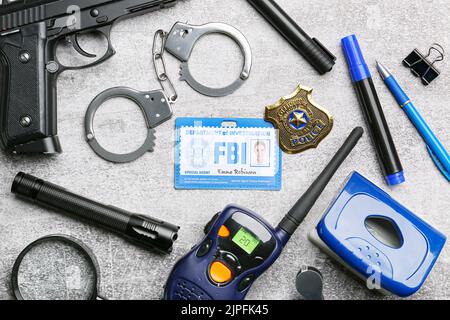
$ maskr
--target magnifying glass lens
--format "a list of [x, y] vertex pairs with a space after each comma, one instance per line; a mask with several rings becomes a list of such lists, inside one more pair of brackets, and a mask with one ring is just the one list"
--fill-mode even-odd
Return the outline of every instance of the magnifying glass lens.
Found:
[[24, 300], [90, 300], [96, 293], [96, 284], [97, 280], [96, 269], [88, 255], [79, 248], [66, 242], [58, 240], [53, 240], [38, 244], [25, 254], [19, 267], [17, 276], [18, 288]]

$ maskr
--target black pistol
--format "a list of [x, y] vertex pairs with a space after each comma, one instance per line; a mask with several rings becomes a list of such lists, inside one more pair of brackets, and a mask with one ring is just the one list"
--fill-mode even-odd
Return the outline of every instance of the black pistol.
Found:
[[[56, 83], [58, 75], [64, 71], [88, 68], [99, 64], [112, 57], [115, 53], [110, 40], [111, 28], [116, 21], [175, 5], [178, 0], [81, 0], [75, 1], [61, 0], [51, 1], [29, 0], [10, 1], [0, 0], [0, 146], [9, 153], [37, 153], [52, 154], [62, 152], [57, 133], [57, 88]], [[71, 67], [65, 66], [58, 61], [56, 54], [57, 47], [61, 40], [69, 40], [77, 52], [85, 57], [92, 58], [93, 62], [81, 66]], [[78, 42], [78, 35], [88, 33], [100, 33], [107, 39], [108, 47], [104, 55], [98, 58], [82, 49]]]

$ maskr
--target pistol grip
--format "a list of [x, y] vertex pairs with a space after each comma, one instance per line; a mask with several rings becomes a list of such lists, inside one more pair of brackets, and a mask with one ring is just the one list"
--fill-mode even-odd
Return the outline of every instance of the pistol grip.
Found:
[[23, 27], [19, 31], [0, 37], [0, 140], [2, 148], [7, 151], [19, 153], [60, 153], [61, 149], [57, 135], [56, 116], [56, 83], [57, 73], [53, 74], [46, 70], [46, 62], [49, 56], [45, 23], [41, 22]]

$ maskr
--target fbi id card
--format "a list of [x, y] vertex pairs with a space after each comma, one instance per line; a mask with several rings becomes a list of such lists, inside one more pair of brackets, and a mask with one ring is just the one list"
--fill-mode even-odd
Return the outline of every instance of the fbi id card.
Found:
[[264, 190], [279, 191], [281, 187], [281, 175], [282, 153], [279, 147], [277, 132], [273, 125], [261, 119], [246, 119], [178, 118], [176, 122], [177, 139], [175, 171], [175, 189], [206, 189], [229, 190]]

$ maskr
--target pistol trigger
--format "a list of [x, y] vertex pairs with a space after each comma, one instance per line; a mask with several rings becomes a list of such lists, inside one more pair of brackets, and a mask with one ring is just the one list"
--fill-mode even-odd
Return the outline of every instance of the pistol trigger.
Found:
[[98, 57], [94, 54], [92, 54], [87, 52], [79, 45], [77, 33], [69, 37], [69, 39], [73, 46], [76, 51], [80, 54], [84, 56], [89, 58], [93, 58]]

